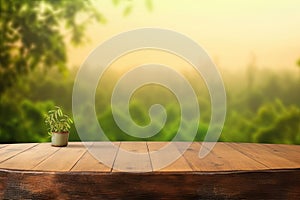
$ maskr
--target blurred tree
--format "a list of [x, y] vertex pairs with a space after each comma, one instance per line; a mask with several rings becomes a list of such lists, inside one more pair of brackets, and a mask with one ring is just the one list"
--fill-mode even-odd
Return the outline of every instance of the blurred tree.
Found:
[[[0, 67], [0, 95], [16, 81], [18, 75], [23, 75], [28, 73], [38, 66], [45, 68], [56, 66], [61, 71], [65, 71], [67, 58], [66, 49], [66, 36], [70, 37], [72, 44], [77, 45], [83, 42], [85, 29], [88, 24], [95, 21], [104, 23], [106, 19], [95, 7], [92, 0], [4, 0], [0, 0]], [[126, 0], [112, 0], [114, 5], [118, 6], [121, 2], [125, 4], [123, 15], [126, 16], [131, 13], [133, 6], [133, 2]], [[146, 0], [145, 3], [149, 11], [153, 10], [152, 0]]]
[[253, 90], [253, 88], [255, 80], [256, 70], [257, 70], [256, 67], [256, 57], [254, 53], [252, 53], [251, 58], [251, 60], [246, 70], [247, 78], [247, 88], [249, 91], [249, 92]]
[[[18, 75], [26, 74], [38, 66], [46, 68], [56, 66], [63, 72], [66, 68], [66, 64], [67, 58], [66, 53], [65, 34], [66, 30], [70, 35], [70, 39], [73, 44], [79, 44], [83, 41], [83, 36], [86, 25], [92, 21], [105, 22], [105, 18], [95, 9], [90, 1], [73, 0], [69, 1], [29, 0], [0, 0], [0, 27], [1, 31], [0, 36], [0, 95], [4, 92], [6, 88], [10, 86], [15, 82]], [[80, 20], [84, 16], [89, 20]]]
[[[300, 70], [300, 57], [297, 62], [297, 64]], [[300, 75], [299, 78], [300, 80]]]

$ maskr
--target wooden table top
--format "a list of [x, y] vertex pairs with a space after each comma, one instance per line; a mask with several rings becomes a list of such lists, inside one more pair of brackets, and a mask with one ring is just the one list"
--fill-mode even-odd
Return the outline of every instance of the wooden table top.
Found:
[[[198, 155], [200, 149], [205, 143], [194, 142], [178, 160], [166, 167], [158, 170], [158, 166], [168, 158], [169, 153], [180, 152], [184, 143], [177, 144], [161, 158], [154, 156], [153, 152], [165, 146], [166, 142], [117, 142], [113, 144], [118, 148], [107, 148], [104, 155], [112, 161], [112, 167], [108, 167], [93, 157], [81, 142], [70, 142], [67, 147], [52, 147], [50, 143], [32, 143], [0, 145], [0, 199], [140, 199], [278, 199], [299, 199], [300, 193], [300, 146], [293, 145], [260, 144], [238, 143], [217, 143], [210, 153], [201, 160]], [[145, 155], [139, 159], [126, 159], [123, 149]], [[105, 150], [107, 143], [95, 142], [89, 144]], [[139, 173], [128, 173], [128, 171], [139, 171]], [[125, 172], [119, 172], [120, 166]]]
[[59, 172], [90, 172], [113, 173], [117, 172], [116, 167], [121, 166], [132, 170], [136, 167], [143, 168], [148, 171], [163, 172], [211, 172], [255, 171], [266, 170], [291, 169], [300, 169], [300, 145], [268, 144], [246, 143], [217, 143], [211, 152], [205, 158], [199, 159], [198, 155], [202, 142], [194, 142], [180, 158], [170, 165], [160, 170], [155, 170], [160, 161], [156, 159], [151, 158], [149, 151], [154, 151], [159, 149], [167, 143], [163, 142], [115, 142], [114, 144], [123, 149], [134, 152], [143, 152], [149, 154], [148, 159], [144, 159], [134, 163], [130, 163], [122, 158], [118, 152], [110, 152], [113, 160], [113, 167], [108, 167], [93, 157], [81, 142], [69, 142], [68, 147], [52, 147], [50, 143], [33, 143], [11, 144], [0, 144], [0, 170], [23, 170], [36, 171]]

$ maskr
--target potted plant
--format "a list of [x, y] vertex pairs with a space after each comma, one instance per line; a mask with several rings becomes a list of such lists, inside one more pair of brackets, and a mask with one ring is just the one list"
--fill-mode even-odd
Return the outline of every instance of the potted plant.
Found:
[[52, 146], [63, 147], [63, 146], [67, 146], [68, 142], [70, 126], [73, 122], [71, 118], [65, 114], [63, 112], [61, 108], [57, 106], [56, 105], [54, 110], [52, 110], [48, 111], [48, 115], [46, 115], [45, 120], [45, 122], [48, 127], [48, 134], [52, 136], [51, 137]]

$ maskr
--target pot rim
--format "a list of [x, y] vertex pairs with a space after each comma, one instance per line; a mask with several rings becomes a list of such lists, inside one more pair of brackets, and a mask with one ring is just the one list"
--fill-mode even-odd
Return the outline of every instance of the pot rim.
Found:
[[68, 134], [70, 132], [68, 131], [64, 132], [52, 132], [52, 134]]

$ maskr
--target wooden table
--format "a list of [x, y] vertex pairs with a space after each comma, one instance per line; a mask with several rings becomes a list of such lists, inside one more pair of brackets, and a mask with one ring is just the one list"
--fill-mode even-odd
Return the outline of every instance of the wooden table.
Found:
[[[150, 154], [148, 158], [132, 164], [124, 161], [117, 152], [110, 152], [114, 161], [112, 166], [123, 166], [132, 168], [136, 166], [148, 168], [151, 172], [137, 173], [121, 172], [104, 165], [94, 158], [81, 143], [70, 142], [68, 147], [59, 148], [53, 147], [48, 143], [0, 144], [0, 199], [7, 199], [141, 199], [238, 199], [242, 198], [251, 199], [299, 199], [300, 193], [300, 145], [292, 145], [259, 144], [239, 143], [217, 143], [209, 155], [202, 159], [197, 156], [202, 143], [193, 143], [187, 151], [174, 163], [158, 171], [153, 171], [158, 161], [153, 159]], [[135, 152], [143, 152], [148, 153], [159, 149], [166, 144], [162, 142], [116, 142], [115, 144], [120, 148]]]

